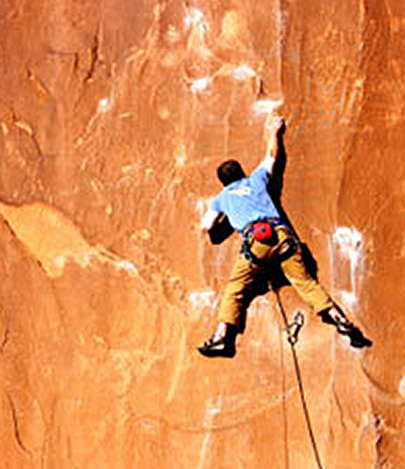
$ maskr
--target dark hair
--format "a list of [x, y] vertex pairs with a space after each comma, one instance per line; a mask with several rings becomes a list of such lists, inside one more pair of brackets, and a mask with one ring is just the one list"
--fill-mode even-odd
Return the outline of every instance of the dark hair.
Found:
[[233, 182], [237, 181], [246, 177], [246, 175], [243, 170], [239, 162], [235, 160], [227, 160], [220, 165], [217, 169], [217, 174], [219, 179], [225, 187]]

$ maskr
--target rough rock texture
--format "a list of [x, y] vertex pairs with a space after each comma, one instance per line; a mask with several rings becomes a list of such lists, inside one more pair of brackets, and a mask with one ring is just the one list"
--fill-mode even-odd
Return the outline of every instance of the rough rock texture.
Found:
[[[266, 151], [266, 130], [276, 109], [285, 116], [289, 127], [286, 139], [288, 157], [283, 200], [292, 222], [317, 259], [323, 283], [374, 342], [372, 349], [356, 351], [309, 312], [297, 349], [314, 430], [325, 469], [405, 469], [405, 361], [403, 324], [405, 248], [404, 227], [405, 8], [403, 0], [324, 1], [272, 0], [177, 1], [151, 0], [3, 0], [0, 4], [0, 277], [0, 469], [265, 468], [307, 469], [316, 467], [305, 425], [292, 364], [273, 295], [255, 300], [235, 360], [205, 360], [194, 349], [213, 330], [217, 301], [238, 249], [237, 235], [219, 247], [210, 246], [199, 234], [200, 216], [220, 187], [215, 178], [215, 166], [226, 156], [238, 158], [251, 171]], [[305, 308], [289, 287], [282, 296], [289, 313]]]

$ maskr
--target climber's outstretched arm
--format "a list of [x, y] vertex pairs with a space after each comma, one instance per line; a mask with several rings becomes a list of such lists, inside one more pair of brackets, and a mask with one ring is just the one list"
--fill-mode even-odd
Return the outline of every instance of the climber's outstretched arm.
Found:
[[274, 165], [278, 157], [279, 157], [282, 146], [282, 141], [286, 128], [285, 123], [283, 119], [279, 119], [277, 123], [272, 125], [269, 130], [266, 155], [260, 166], [266, 168], [269, 173], [272, 173]]

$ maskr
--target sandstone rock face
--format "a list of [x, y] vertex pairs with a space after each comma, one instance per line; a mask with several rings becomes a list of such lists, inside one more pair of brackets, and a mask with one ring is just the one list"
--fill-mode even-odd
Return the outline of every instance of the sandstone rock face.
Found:
[[0, 417], [1, 469], [264, 468], [307, 469], [317, 467], [304, 421], [293, 367], [274, 295], [258, 298], [250, 308], [246, 334], [239, 338], [238, 355], [232, 360], [206, 360], [194, 348], [213, 331], [217, 303], [239, 246], [237, 234], [218, 248], [210, 245], [198, 231], [202, 214], [220, 188], [214, 169], [226, 157], [238, 158], [250, 172], [265, 154], [268, 128], [276, 111], [287, 118], [287, 164], [282, 201], [297, 231], [316, 257], [324, 285], [373, 341], [371, 349], [356, 350], [311, 314], [289, 287], [282, 290], [282, 300], [290, 315], [299, 308], [307, 313], [297, 350], [316, 439], [324, 469], [405, 468], [405, 371], [403, 310], [404, 226], [405, 8], [402, 0], [325, 1], [269, 0], [252, 1], [78, 0], [3, 0], [0, 5], [0, 247]]

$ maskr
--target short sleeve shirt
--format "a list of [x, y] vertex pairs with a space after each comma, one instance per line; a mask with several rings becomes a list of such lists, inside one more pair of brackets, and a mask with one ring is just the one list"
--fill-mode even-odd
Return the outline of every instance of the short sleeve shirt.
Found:
[[217, 197], [212, 202], [211, 209], [223, 213], [227, 215], [232, 226], [236, 230], [240, 232], [250, 223], [267, 218], [279, 218], [280, 216], [267, 190], [267, 185], [269, 176], [269, 172], [265, 167], [259, 166], [249, 177], [241, 179], [232, 183], [225, 187]]

